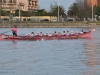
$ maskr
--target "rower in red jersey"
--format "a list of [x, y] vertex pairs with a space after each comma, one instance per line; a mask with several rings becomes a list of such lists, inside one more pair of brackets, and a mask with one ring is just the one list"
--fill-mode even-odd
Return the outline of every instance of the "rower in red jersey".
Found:
[[57, 35], [57, 36], [61, 36], [60, 30]]

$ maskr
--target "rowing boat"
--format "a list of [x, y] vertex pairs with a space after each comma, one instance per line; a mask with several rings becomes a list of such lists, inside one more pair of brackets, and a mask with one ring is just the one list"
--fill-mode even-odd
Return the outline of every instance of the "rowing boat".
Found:
[[91, 31], [81, 34], [76, 35], [72, 35], [62, 36], [64, 35], [60, 36], [15, 36], [3, 34], [0, 34], [0, 40], [56, 40], [54, 39], [60, 40], [73, 39], [90, 39], [91, 37]]

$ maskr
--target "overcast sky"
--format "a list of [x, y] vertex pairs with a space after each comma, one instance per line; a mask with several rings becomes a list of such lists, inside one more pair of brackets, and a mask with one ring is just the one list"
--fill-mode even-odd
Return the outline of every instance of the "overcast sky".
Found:
[[[58, 0], [38, 0], [39, 2], [39, 7], [40, 9], [44, 9], [49, 10], [50, 8], [51, 2], [53, 5], [55, 1], [58, 2]], [[59, 0], [59, 5], [65, 6], [64, 7], [67, 12], [69, 6], [73, 4], [76, 0]]]

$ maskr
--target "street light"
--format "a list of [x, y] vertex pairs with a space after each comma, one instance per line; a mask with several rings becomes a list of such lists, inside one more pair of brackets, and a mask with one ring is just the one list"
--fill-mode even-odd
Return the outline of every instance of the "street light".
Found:
[[92, 22], [93, 20], [93, 0], [92, 1]]
[[58, 1], [58, 23], [59, 21], [59, 0]]
[[20, 3], [18, 4], [19, 14], [19, 20], [20, 22], [21, 14]]
[[2, 0], [0, 3], [0, 20], [1, 18], [1, 14], [2, 4]]
[[95, 21], [97, 21], [97, 18], [96, 20], [97, 16], [96, 14], [95, 17]]
[[100, 16], [98, 16], [99, 18], [99, 22], [100, 20]]

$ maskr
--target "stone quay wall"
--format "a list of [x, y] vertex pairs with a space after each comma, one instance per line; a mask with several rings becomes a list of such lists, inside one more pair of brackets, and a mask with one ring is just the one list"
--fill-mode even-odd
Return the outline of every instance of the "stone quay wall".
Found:
[[100, 23], [96, 23], [92, 22], [94, 23], [80, 22], [69, 22], [71, 23], [65, 22], [58, 22], [60, 23], [57, 22], [53, 23], [55, 22], [50, 23], [52, 22], [45, 22], [41, 23], [43, 22], [39, 23], [41, 22], [37, 23], [24, 22], [22, 23], [23, 22], [17, 23], [3, 22], [4, 23], [0, 23], [0, 28], [11, 28], [15, 26], [15, 25], [19, 28], [66, 28], [79, 27], [95, 27], [100, 26]]

